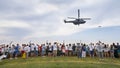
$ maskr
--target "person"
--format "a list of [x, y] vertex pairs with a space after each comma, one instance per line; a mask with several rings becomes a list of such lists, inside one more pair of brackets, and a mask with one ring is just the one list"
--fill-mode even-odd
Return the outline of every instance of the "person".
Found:
[[27, 58], [28, 58], [30, 53], [30, 47], [27, 45], [26, 44], [24, 48], [26, 55], [25, 53], [26, 57]]
[[57, 56], [61, 56], [62, 50], [61, 52], [61, 48], [62, 44], [59, 44], [57, 47]]
[[9, 45], [5, 46], [5, 52], [6, 58], [9, 58]]
[[85, 58], [86, 56], [86, 45], [84, 43], [82, 46], [82, 57]]
[[120, 58], [118, 57], [118, 53], [117, 48], [118, 50], [117, 44], [116, 46], [114, 42], [113, 44], [114, 48], [114, 57], [116, 58]]
[[46, 48], [45, 44], [42, 44], [42, 57], [45, 57], [46, 52]]
[[13, 59], [14, 47], [14, 45], [13, 45], [10, 47], [9, 48], [10, 59]]
[[88, 47], [89, 47], [90, 57], [94, 57], [94, 44], [92, 43], [90, 43]]
[[50, 42], [48, 45], [48, 56], [52, 56], [52, 51], [53, 53], [52, 49], [53, 51], [53, 47]]
[[22, 44], [22, 46], [20, 50], [21, 50], [21, 57], [22, 57], [24, 52], [24, 48], [26, 44]]
[[2, 45], [1, 51], [2, 55], [4, 54], [5, 56], [5, 45]]
[[118, 42], [117, 44], [117, 50], [118, 56], [120, 59], [120, 46]]
[[3, 54], [3, 55], [0, 56], [0, 61], [3, 59], [7, 57], [7, 56]]
[[64, 43], [61, 47], [62, 51], [62, 56], [65, 56], [65, 47]]
[[2, 54], [2, 47], [0, 45], [0, 57]]
[[103, 60], [103, 47], [104, 43], [97, 43], [97, 47], [98, 55], [101, 61], [102, 58]]
[[94, 56], [97, 57], [98, 57], [97, 45], [97, 42], [94, 46]]
[[48, 56], [49, 50], [49, 43], [47, 42], [45, 46], [46, 46], [46, 56]]
[[76, 56], [76, 48], [75, 44], [73, 44], [72, 48], [73, 54], [73, 56]]
[[53, 56], [56, 57], [57, 55], [57, 42], [55, 42], [53, 46]]
[[0, 61], [8, 56], [5, 55], [5, 46], [4, 44], [1, 48], [1, 50]]
[[113, 58], [114, 58], [114, 46], [112, 45], [110, 45], [110, 57]]
[[71, 44], [69, 44], [68, 49], [68, 55], [71, 56], [72, 56], [72, 48]]
[[19, 51], [20, 48], [18, 43], [16, 47], [15, 45], [15, 52], [14, 50], [15, 58], [16, 60], [20, 52]]
[[77, 52], [77, 57], [80, 58], [82, 57], [82, 46], [80, 46], [80, 43], [77, 43], [77, 48], [76, 46]]
[[90, 56], [90, 54], [89, 45], [86, 45], [86, 56]]
[[23, 48], [22, 54], [22, 58], [25, 59], [26, 59], [26, 57], [25, 46]]
[[30, 48], [31, 52], [30, 50], [31, 56], [32, 58], [34, 55], [34, 46], [35, 48], [34, 43], [32, 43], [31, 45], [30, 43]]
[[65, 55], [68, 56], [68, 48], [69, 50], [67, 43], [65, 46]]
[[38, 56], [38, 44], [34, 45], [34, 52], [35, 56]]
[[42, 46], [40, 45], [38, 47], [38, 51], [40, 57], [42, 54]]
[[109, 54], [108, 53], [109, 50], [107, 45], [105, 43], [104, 45], [104, 49], [103, 47], [104, 51], [104, 57], [107, 58]]

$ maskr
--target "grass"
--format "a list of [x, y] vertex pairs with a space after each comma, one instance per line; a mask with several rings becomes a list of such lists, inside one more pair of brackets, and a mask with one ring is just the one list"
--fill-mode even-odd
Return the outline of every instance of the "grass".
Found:
[[78, 59], [77, 57], [54, 57], [56, 58], [52, 57], [31, 57], [33, 58], [24, 59], [20, 58], [11, 60], [7, 59], [6, 59], [1, 62], [0, 63], [0, 68], [120, 68], [120, 59], [114, 59], [108, 58], [103, 60], [99, 60], [99, 58], [82, 58]]

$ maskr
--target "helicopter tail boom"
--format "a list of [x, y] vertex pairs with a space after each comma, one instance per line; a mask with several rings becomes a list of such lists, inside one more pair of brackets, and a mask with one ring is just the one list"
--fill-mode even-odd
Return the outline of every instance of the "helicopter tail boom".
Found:
[[73, 21], [68, 21], [64, 20], [65, 23], [73, 23]]

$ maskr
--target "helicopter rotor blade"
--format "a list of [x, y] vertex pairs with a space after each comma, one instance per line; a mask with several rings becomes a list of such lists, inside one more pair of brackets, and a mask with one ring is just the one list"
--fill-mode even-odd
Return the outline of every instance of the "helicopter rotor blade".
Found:
[[78, 18], [72, 17], [67, 17], [70, 19], [76, 19]]
[[80, 10], [78, 8], [78, 20], [80, 17]]
[[87, 20], [91, 20], [91, 18], [82, 18], [80, 19]]

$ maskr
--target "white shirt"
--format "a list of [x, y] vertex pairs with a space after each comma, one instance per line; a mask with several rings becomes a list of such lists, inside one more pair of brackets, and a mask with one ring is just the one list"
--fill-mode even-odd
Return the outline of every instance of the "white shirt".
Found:
[[110, 50], [107, 46], [107, 48], [104, 48], [104, 52], [108, 52]]
[[2, 48], [1, 52], [4, 53], [5, 52], [5, 48]]
[[9, 47], [5, 47], [5, 52], [8, 52], [9, 51]]
[[72, 50], [72, 46], [70, 46], [69, 45], [68, 50]]
[[15, 51], [13, 47], [9, 48], [9, 53], [13, 53]]
[[39, 46], [35, 45], [36, 51], [38, 51], [38, 47]]
[[59, 44], [58, 48], [59, 46], [59, 50], [61, 50], [61, 46]]
[[49, 51], [52, 51], [52, 47], [53, 46], [49, 45]]
[[43, 45], [42, 47], [42, 51], [45, 51], [46, 50], [46, 46]]
[[31, 51], [34, 51], [34, 45], [31, 45]]
[[68, 50], [69, 49], [68, 46], [65, 46], [65, 50]]
[[57, 50], [57, 45], [53, 45], [53, 50]]
[[24, 50], [26, 51], [24, 52], [30, 52], [30, 47], [29, 46], [25, 46]]
[[101, 45], [97, 45], [97, 48], [98, 52], [103, 52], [103, 46]]
[[95, 48], [94, 47], [93, 45], [89, 45], [90, 52], [91, 51]]

